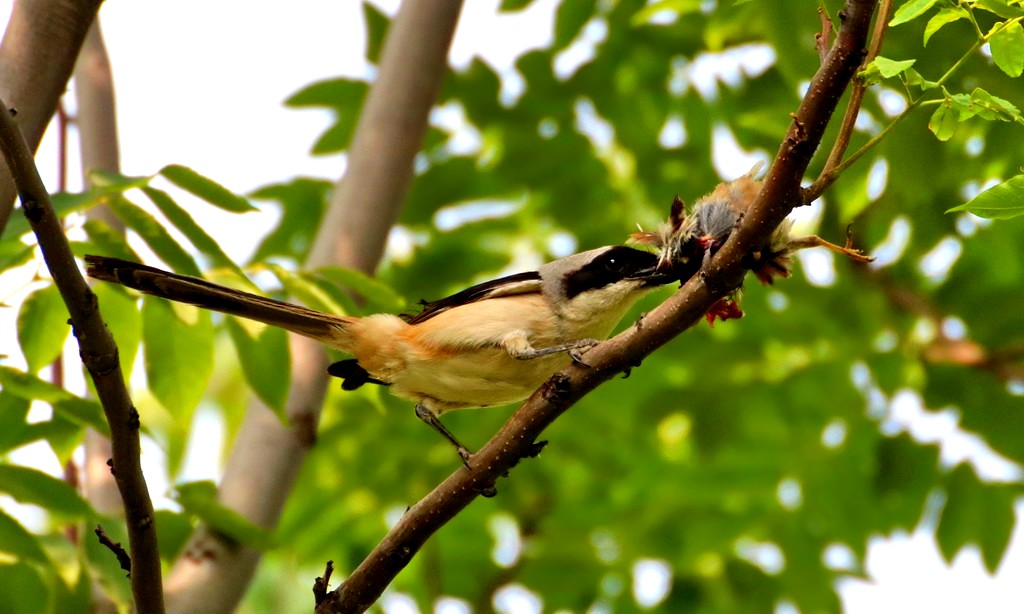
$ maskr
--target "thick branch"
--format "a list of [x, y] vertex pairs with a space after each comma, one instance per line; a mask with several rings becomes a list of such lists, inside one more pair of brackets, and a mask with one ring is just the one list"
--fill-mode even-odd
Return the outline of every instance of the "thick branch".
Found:
[[[100, 0], [17, 0], [14, 4], [10, 20], [0, 45], [0, 98], [19, 111], [17, 121], [30, 151], [35, 150], [66, 86], [83, 40], [100, 4]], [[0, 236], [6, 227], [17, 193], [9, 168], [0, 164]]]
[[[412, 174], [414, 156], [421, 146], [430, 111], [435, 103], [462, 0], [422, 0], [403, 3], [391, 26], [382, 54], [378, 78], [371, 88], [354, 135], [346, 173], [335, 188], [329, 208], [307, 262], [308, 268], [338, 265], [373, 273], [384, 250], [387, 236], [400, 211]], [[292, 389], [285, 408], [293, 427], [285, 428], [271, 411], [259, 404], [250, 408], [238, 436], [221, 482], [220, 501], [261, 526], [275, 526], [314, 436], [327, 385], [327, 355], [316, 342], [294, 336], [291, 341], [292, 360]], [[261, 554], [256, 550], [227, 544], [212, 532], [200, 528], [168, 577], [167, 588], [171, 612], [226, 612], [233, 611], [247, 587]]]
[[370, 273], [374, 271], [385, 247], [387, 237], [405, 198], [412, 175], [414, 157], [419, 150], [426, 132], [429, 112], [436, 100], [447, 65], [447, 56], [463, 0], [422, 0], [417, 2], [404, 2], [390, 29], [382, 52], [379, 75], [370, 91], [353, 138], [346, 174], [333, 193], [324, 224], [341, 231], [335, 235], [320, 233], [307, 264], [313, 267], [339, 263]]
[[[36, 235], [48, 268], [68, 309], [74, 333], [79, 343], [81, 357], [93, 381], [110, 427], [113, 446], [112, 469], [124, 503], [133, 566], [132, 589], [137, 611], [163, 613], [161, 571], [152, 505], [140, 464], [139, 418], [126, 389], [115, 343], [100, 314], [96, 298], [79, 271], [59, 219], [56, 215], [33, 161], [33, 155], [10, 114], [0, 111], [0, 145], [15, 181], [25, 214]], [[0, 109], [8, 108], [0, 100]]]
[[793, 121], [760, 194], [736, 231], [701, 274], [689, 280], [682, 289], [632, 328], [587, 352], [588, 367], [573, 365], [551, 379], [529, 399], [471, 460], [473, 470], [462, 467], [411, 508], [347, 580], [316, 607], [318, 614], [333, 612], [360, 612], [369, 607], [430, 536], [479, 495], [492, 489], [494, 482], [524, 457], [537, 453], [536, 441], [546, 426], [596, 386], [640, 360], [701, 319], [704, 313], [717, 301], [739, 286], [746, 272], [742, 260], [765, 243], [773, 230], [795, 206], [801, 204], [799, 183], [842, 94], [861, 61], [876, 0], [847, 0], [836, 43], [815, 75]]

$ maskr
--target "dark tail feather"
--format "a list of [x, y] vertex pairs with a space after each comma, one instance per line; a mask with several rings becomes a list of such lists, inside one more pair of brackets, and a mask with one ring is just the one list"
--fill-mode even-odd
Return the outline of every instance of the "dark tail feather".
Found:
[[117, 283], [147, 294], [261, 322], [304, 335], [345, 351], [349, 340], [346, 329], [353, 319], [319, 312], [303, 307], [214, 284], [198, 278], [180, 275], [122, 259], [88, 255], [85, 258], [87, 275], [96, 279]]

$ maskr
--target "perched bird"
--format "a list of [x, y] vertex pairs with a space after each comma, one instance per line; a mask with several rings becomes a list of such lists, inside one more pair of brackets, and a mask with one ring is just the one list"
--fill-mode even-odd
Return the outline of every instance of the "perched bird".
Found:
[[120, 259], [89, 255], [85, 258], [88, 276], [117, 283], [147, 294], [262, 322], [310, 337], [355, 358], [334, 363], [327, 372], [343, 379], [343, 388], [350, 390], [366, 383], [387, 385], [395, 395], [415, 401], [417, 415], [453, 443], [465, 463], [471, 454], [441, 423], [437, 416], [449, 410], [503, 405], [524, 399], [550, 377], [608, 335], [635, 302], [654, 287], [679, 280], [677, 273], [659, 272], [657, 255], [625, 246], [610, 246], [579, 253], [545, 264], [536, 271], [520, 273], [475, 285], [441, 300], [425, 303], [422, 311], [409, 317], [386, 314], [357, 317], [332, 315]]
[[[659, 268], [664, 271], [689, 271], [697, 261], [701, 267], [724, 243], [756, 198], [760, 190], [760, 182], [755, 178], [761, 169], [759, 164], [749, 173], [733, 181], [719, 184], [712, 192], [696, 201], [689, 213], [678, 195], [673, 202], [668, 221], [655, 232], [635, 232], [631, 237], [634, 242], [654, 246], [659, 250]], [[790, 266], [792, 254], [800, 250], [813, 247], [824, 247], [858, 262], [870, 262], [874, 259], [851, 247], [849, 235], [845, 246], [835, 245], [815, 235], [793, 237], [792, 232], [792, 221], [786, 220], [773, 231], [764, 247], [751, 255], [748, 265], [762, 284], [771, 285], [776, 277], [788, 278], [791, 274]], [[710, 309], [706, 318], [712, 326], [716, 318], [724, 320], [741, 317], [743, 314], [734, 300], [724, 299]], [[690, 277], [678, 275], [683, 282]]]

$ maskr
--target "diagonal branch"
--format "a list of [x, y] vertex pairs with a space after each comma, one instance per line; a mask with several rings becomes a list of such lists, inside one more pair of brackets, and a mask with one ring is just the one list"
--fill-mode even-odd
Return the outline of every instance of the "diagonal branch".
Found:
[[640, 360], [701, 319], [707, 309], [740, 285], [746, 272], [743, 260], [766, 243], [771, 233], [793, 208], [802, 204], [799, 182], [846, 87], [862, 59], [871, 19], [878, 0], [847, 0], [841, 16], [843, 20], [836, 42], [811, 83], [777, 155], [776, 160], [753, 206], [724, 246], [699, 275], [690, 279], [677, 293], [628, 330], [587, 352], [588, 367], [573, 365], [553, 377], [527, 401], [472, 459], [473, 469], [460, 468], [410, 509], [340, 587], [330, 593], [317, 605], [316, 613], [361, 612], [373, 604], [429, 537], [479, 495], [492, 493], [495, 481], [523, 459], [540, 451], [536, 442], [543, 430], [580, 398], [606, 380]]
[[951, 364], [987, 372], [1007, 383], [1024, 379], [1024, 337], [1010, 338], [1000, 347], [991, 348], [966, 338], [951, 338], [942, 332], [942, 322], [947, 316], [932, 299], [910, 287], [902, 285], [885, 271], [858, 266], [857, 272], [867, 281], [878, 286], [892, 305], [903, 312], [926, 319], [932, 323], [939, 334], [920, 348], [920, 358], [926, 362], [936, 364]]
[[133, 568], [131, 582], [136, 611], [159, 614], [164, 611], [161, 571], [152, 504], [140, 464], [139, 418], [125, 386], [116, 345], [100, 314], [96, 298], [80, 273], [61, 224], [35, 166], [32, 153], [4, 103], [0, 100], [0, 144], [20, 196], [24, 213], [36, 235], [46, 263], [71, 317], [71, 323], [80, 348], [80, 355], [93, 381], [110, 427], [113, 455], [111, 467], [124, 503]]

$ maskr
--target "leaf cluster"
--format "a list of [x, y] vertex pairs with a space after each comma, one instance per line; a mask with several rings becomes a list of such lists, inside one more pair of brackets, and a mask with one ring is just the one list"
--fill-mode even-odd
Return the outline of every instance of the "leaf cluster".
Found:
[[[826, 256], [773, 287], [747, 286], [742, 299], [746, 318], [685, 333], [623, 379], [605, 384], [549, 429], [550, 446], [499, 485], [499, 497], [474, 504], [435, 537], [395, 583], [426, 610], [441, 595], [454, 595], [486, 611], [499, 587], [514, 581], [541, 595], [546, 609], [637, 608], [630, 586], [635, 563], [654, 559], [672, 572], [665, 611], [771, 611], [784, 599], [804, 611], [839, 611], [836, 580], [862, 576], [869, 538], [931, 526], [948, 561], [969, 544], [978, 546], [990, 571], [997, 567], [1010, 539], [1024, 453], [1019, 415], [1022, 335], [1015, 309], [1023, 282], [1021, 218], [991, 223], [972, 214], [1009, 218], [1021, 212], [1020, 153], [1020, 2], [911, 0], [895, 11], [883, 52], [861, 75], [871, 83], [851, 146], [867, 156], [844, 173], [804, 226], [833, 240], [852, 222], [857, 241], [880, 258], [868, 271]], [[585, 0], [558, 4], [550, 46], [522, 54], [514, 66], [526, 89], [509, 96], [508, 78], [481, 60], [447, 76], [438, 106], [461, 113], [479, 139], [474, 148], [456, 146], [460, 131], [438, 123], [431, 127], [398, 229], [407, 245], [391, 251], [376, 280], [343, 268], [300, 273], [331, 188], [329, 179], [295, 178], [241, 197], [191, 169], [171, 165], [152, 177], [95, 176], [90, 192], [59, 196], [63, 215], [105, 204], [130, 230], [127, 240], [96, 220], [86, 221], [77, 251], [139, 259], [140, 245], [176, 271], [298, 300], [313, 308], [339, 313], [393, 312], [567, 250], [621, 243], [638, 222], [648, 228], [664, 217], [676, 192], [689, 201], [714, 188], [722, 172], [745, 173], [714, 152], [732, 138], [743, 152], [768, 156], [784, 133], [804, 82], [817, 69], [815, 4], [770, 0], [730, 3]], [[329, 558], [341, 572], [353, 569], [401, 512], [453, 469], [452, 451], [418, 422], [407, 404], [369, 386], [353, 393], [332, 390], [315, 445], [273, 536], [217, 505], [212, 484], [180, 484], [176, 494], [183, 511], [159, 511], [156, 524], [169, 563], [199, 519], [244, 544], [269, 549], [245, 608], [252, 612], [306, 610], [307, 583]], [[291, 382], [284, 334], [100, 286], [98, 297], [128, 367], [141, 347], [147, 395], [139, 402], [145, 430], [168, 454], [168, 472], [176, 481], [198, 406], [225, 424], [224, 445], [232, 445], [249, 391], [280, 412]], [[88, 427], [104, 428], [98, 405], [39, 379], [66, 340], [65, 314], [53, 288], [42, 284], [24, 303], [17, 331], [28, 371], [0, 368], [0, 453], [43, 440], [66, 462]], [[59, 580], [56, 566], [95, 570], [112, 594], [124, 598], [123, 577], [109, 553], [89, 544], [74, 552], [55, 534], [39, 535], [0, 515], [0, 547], [22, 562], [0, 568], [0, 586], [33, 586], [55, 612], [88, 599], [88, 582]], [[969, 465], [941, 463], [941, 444], [922, 440], [893, 410], [895, 400], [916, 398], [927, 414], [947, 410], [1009, 469], [997, 482]], [[246, 263], [233, 262], [220, 246], [222, 229], [203, 229], [179, 201], [189, 197], [240, 216], [258, 207], [280, 209], [280, 220]], [[312, 148], [316, 154], [346, 150], [368, 83], [340, 79], [311, 85], [288, 99], [293, 107], [330, 107], [338, 118]], [[98, 517], [70, 486], [38, 472], [0, 464], [0, 490], [74, 523]], [[509, 409], [446, 414], [444, 421], [472, 447], [496, 432]], [[0, 245], [3, 270], [26, 262], [34, 251], [14, 222]], [[377, 59], [388, 18], [368, 7], [371, 61]], [[937, 352], [959, 342], [979, 350], [979, 361]], [[33, 400], [54, 407], [48, 421], [27, 420]], [[505, 11], [531, 10], [531, 2], [505, 2]], [[573, 65], [571, 49], [590, 51]], [[824, 555], [847, 552], [842, 564]]]

